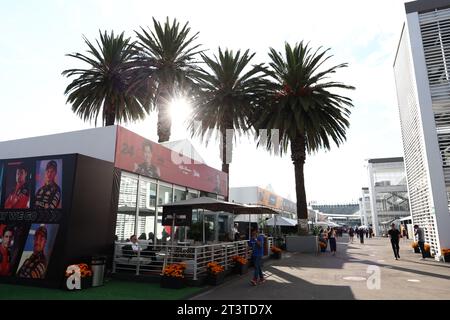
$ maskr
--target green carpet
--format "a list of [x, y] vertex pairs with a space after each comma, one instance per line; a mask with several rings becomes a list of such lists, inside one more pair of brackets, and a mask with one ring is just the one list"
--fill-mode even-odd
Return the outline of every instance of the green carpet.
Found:
[[144, 283], [125, 281], [114, 279], [107, 279], [104, 286], [72, 291], [66, 291], [59, 289], [50, 289], [18, 285], [0, 284], [0, 299], [9, 299], [52, 300], [137, 300], [141, 299], [150, 300], [175, 300], [184, 299], [204, 289], [197, 287], [189, 287], [181, 289], [169, 289], [161, 288], [158, 283]]

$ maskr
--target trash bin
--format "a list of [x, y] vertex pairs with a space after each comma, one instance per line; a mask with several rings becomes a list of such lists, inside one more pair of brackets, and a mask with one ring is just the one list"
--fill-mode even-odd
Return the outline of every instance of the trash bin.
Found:
[[104, 277], [106, 262], [106, 257], [104, 256], [95, 256], [93, 257], [92, 258], [91, 264], [92, 272], [92, 287], [101, 286], [104, 284]]

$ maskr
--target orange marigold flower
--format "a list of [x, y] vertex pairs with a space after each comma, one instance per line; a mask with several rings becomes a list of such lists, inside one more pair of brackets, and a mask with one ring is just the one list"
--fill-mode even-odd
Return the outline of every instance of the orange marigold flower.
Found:
[[281, 249], [275, 246], [272, 246], [271, 249], [272, 252], [275, 253], [281, 253], [282, 251]]

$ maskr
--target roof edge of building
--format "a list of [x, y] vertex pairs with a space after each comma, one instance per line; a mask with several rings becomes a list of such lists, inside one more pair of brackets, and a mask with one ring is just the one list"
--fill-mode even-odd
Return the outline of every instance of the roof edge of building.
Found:
[[390, 158], [382, 158], [368, 159], [368, 163], [383, 163], [400, 162], [404, 162], [404, 158], [402, 157], [392, 157]]
[[435, 10], [436, 9], [443, 9], [450, 8], [450, 1], [446, 0], [419, 0], [417, 1], [406, 2], [405, 5], [405, 9], [407, 14], [413, 13], [415, 12], [419, 13], [423, 13]]

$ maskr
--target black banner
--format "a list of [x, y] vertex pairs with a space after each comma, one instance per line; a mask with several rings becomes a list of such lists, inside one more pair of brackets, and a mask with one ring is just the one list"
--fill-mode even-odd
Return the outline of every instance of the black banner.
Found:
[[175, 215], [175, 221], [174, 226], [190, 226], [192, 221], [192, 207], [188, 206], [184, 206], [180, 208], [174, 207], [164, 207], [163, 210], [162, 225], [165, 226], [172, 226], [172, 220]]

